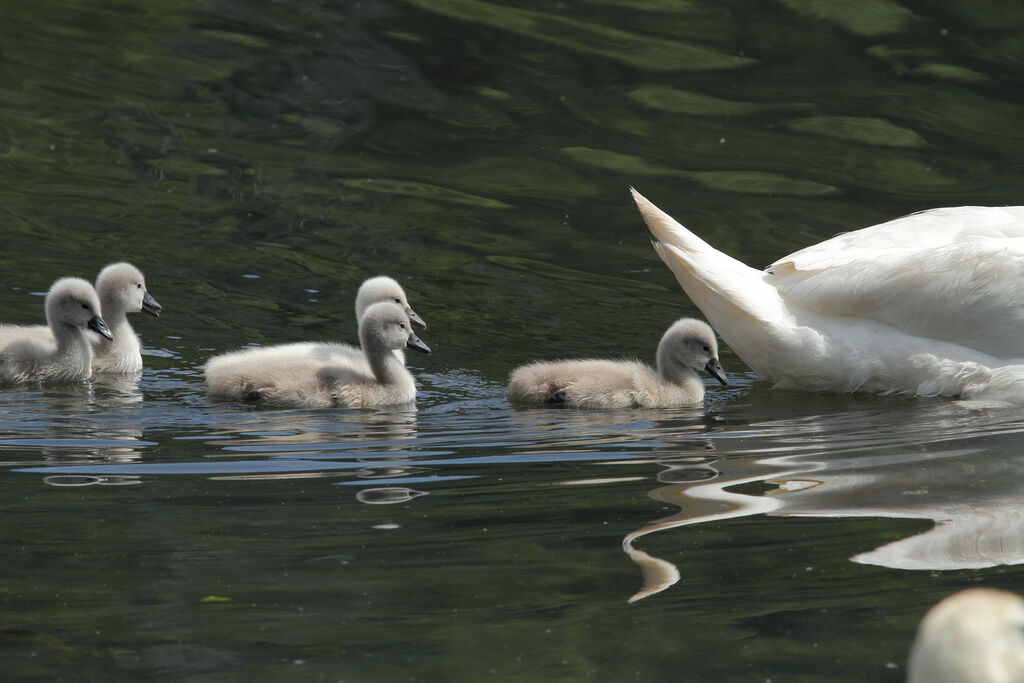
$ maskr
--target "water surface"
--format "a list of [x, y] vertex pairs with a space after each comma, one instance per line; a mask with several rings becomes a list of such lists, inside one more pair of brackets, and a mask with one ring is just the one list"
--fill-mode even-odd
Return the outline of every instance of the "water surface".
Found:
[[[724, 348], [729, 388], [710, 384], [704, 407], [668, 411], [515, 410], [505, 400], [506, 373], [523, 360], [581, 354], [651, 358], [659, 335], [677, 316], [698, 314], [653, 252], [626, 189], [630, 184], [729, 254], [756, 266], [836, 233], [942, 204], [1019, 204], [1024, 13], [992, 2], [933, 6], [877, 0], [854, 12], [816, 2], [516, 2], [43, 2], [8, 6], [0, 30], [0, 227], [4, 235], [3, 321], [41, 321], [43, 293], [59, 275], [93, 277], [105, 263], [126, 258], [142, 268], [164, 315], [134, 320], [147, 366], [141, 378], [0, 391], [0, 498], [9, 553], [0, 577], [3, 669], [15, 680], [557, 680], [900, 681], [915, 623], [935, 600], [978, 583], [1024, 592], [1020, 447], [1024, 421], [1016, 411], [926, 399], [772, 391]], [[415, 408], [359, 411], [256, 410], [206, 399], [200, 367], [209, 356], [245, 345], [312, 339], [354, 341], [353, 298], [361, 279], [383, 272], [398, 277], [429, 326], [422, 336], [435, 353], [410, 359], [422, 392]]]

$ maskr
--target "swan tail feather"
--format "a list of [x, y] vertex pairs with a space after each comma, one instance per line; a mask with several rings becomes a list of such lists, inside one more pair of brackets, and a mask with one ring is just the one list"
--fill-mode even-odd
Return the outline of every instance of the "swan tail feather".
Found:
[[775, 289], [764, 282], [763, 273], [715, 249], [637, 192], [631, 187], [633, 198], [648, 228], [654, 237], [653, 246], [660, 258], [672, 271], [687, 294], [720, 334], [727, 335], [728, 319], [737, 317], [765, 322], [778, 319], [782, 304]]

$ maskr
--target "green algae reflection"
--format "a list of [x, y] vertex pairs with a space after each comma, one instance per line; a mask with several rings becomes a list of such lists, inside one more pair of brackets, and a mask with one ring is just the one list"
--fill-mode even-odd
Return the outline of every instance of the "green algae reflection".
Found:
[[499, 209], [512, 208], [508, 204], [496, 200], [425, 183], [381, 178], [340, 180], [340, 184], [358, 189], [438, 201], [475, 206], [480, 208]]
[[796, 179], [777, 173], [739, 170], [704, 170], [700, 171], [680, 170], [654, 164], [635, 156], [616, 152], [580, 147], [571, 147], [561, 150], [576, 161], [600, 168], [617, 171], [627, 177], [642, 176], [683, 177], [711, 189], [748, 194], [778, 194], [804, 196], [819, 196], [836, 192], [836, 187], [815, 182]]
[[832, 116], [819, 116], [799, 119], [788, 122], [787, 126], [795, 131], [814, 134], [873, 145], [900, 147], [922, 147], [927, 144], [923, 138], [912, 130], [898, 126], [880, 118], [874, 117]]
[[587, 54], [600, 56], [638, 68], [655, 71], [736, 69], [756, 63], [754, 59], [736, 56], [711, 48], [691, 43], [643, 35], [550, 13], [491, 4], [474, 0], [405, 0], [410, 4], [424, 10], [463, 20], [482, 24]]
[[713, 96], [666, 86], [649, 85], [636, 88], [629, 93], [630, 98], [650, 108], [671, 113], [723, 116], [737, 116], [755, 113], [771, 109], [772, 105], [764, 105], [756, 103], [722, 99]]
[[915, 17], [912, 12], [898, 3], [887, 0], [864, 0], [854, 3], [835, 2], [831, 0], [782, 0], [782, 4], [800, 14], [822, 20], [828, 23], [837, 25], [855, 35], [870, 36], [894, 33], [899, 31]]

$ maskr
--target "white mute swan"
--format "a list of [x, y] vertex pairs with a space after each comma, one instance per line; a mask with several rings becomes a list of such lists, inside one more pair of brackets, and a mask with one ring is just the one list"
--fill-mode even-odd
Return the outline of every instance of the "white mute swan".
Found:
[[704, 397], [704, 384], [693, 369], [704, 369], [723, 384], [728, 384], [717, 356], [717, 345], [713, 330], [703, 321], [684, 318], [673, 323], [661, 338], [656, 352], [657, 372], [639, 361], [589, 359], [531, 363], [513, 370], [509, 383], [509, 397], [512, 402], [523, 404], [563, 404], [570, 407], [595, 409], [612, 408], [689, 406], [700, 404]]
[[92, 284], [78, 278], [62, 278], [53, 283], [46, 297], [45, 310], [51, 336], [42, 338], [31, 326], [0, 325], [0, 383], [81, 381], [91, 378], [92, 347], [85, 330], [90, 329], [112, 340], [113, 335], [100, 314], [100, 303]]
[[929, 611], [921, 622], [909, 656], [907, 676], [908, 683], [1019, 683], [1024, 680], [1024, 599], [1014, 593], [986, 588], [970, 588], [943, 599]]
[[896, 392], [909, 394], [1024, 399], [1024, 253], [1024, 207], [965, 207], [934, 209], [839, 236], [780, 259], [763, 271], [755, 270], [714, 249], [632, 189], [633, 197], [655, 240], [655, 250], [726, 343], [764, 379], [780, 387], [814, 390]]
[[357, 362], [347, 356], [329, 353], [330, 345], [302, 343], [237, 351], [212, 358], [206, 365], [205, 373], [210, 395], [216, 398], [255, 402], [277, 407], [367, 407], [397, 405], [414, 402], [416, 394], [414, 378], [392, 352], [405, 346], [428, 354], [431, 350], [413, 333], [410, 319], [402, 306], [391, 302], [381, 302], [367, 307], [360, 322], [359, 333], [364, 359]]

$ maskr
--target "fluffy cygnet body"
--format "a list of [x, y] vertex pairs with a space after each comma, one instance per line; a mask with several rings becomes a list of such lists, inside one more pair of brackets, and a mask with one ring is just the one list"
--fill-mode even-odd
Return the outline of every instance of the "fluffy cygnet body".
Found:
[[511, 375], [509, 385], [510, 401], [523, 404], [562, 404], [576, 408], [592, 408], [670, 407], [701, 404], [704, 397], [704, 385], [694, 369], [704, 369], [723, 384], [728, 384], [718, 358], [717, 345], [713, 330], [703, 321], [684, 318], [675, 322], [663, 335], [657, 349], [657, 371], [638, 361], [616, 360], [572, 360], [532, 363], [516, 369]]
[[86, 380], [92, 376], [93, 349], [85, 330], [91, 329], [110, 340], [114, 337], [100, 313], [100, 303], [92, 284], [78, 278], [61, 278], [53, 284], [46, 297], [45, 308], [50, 335], [42, 336], [32, 327], [0, 325], [0, 383], [38, 382], [65, 382]]
[[355, 362], [349, 354], [339, 352], [336, 344], [300, 343], [237, 351], [215, 357], [206, 364], [205, 373], [210, 395], [217, 398], [254, 402], [276, 407], [368, 407], [406, 404], [415, 401], [416, 391], [414, 379], [392, 351], [407, 347], [429, 354], [430, 349], [412, 332], [410, 319], [402, 306], [389, 301], [371, 305], [365, 310], [358, 327], [363, 357]]
[[920, 625], [909, 657], [907, 683], [1019, 683], [1024, 680], [1024, 598], [1005, 591], [983, 588], [971, 588], [941, 600], [926, 614]]
[[106, 266], [99, 274], [96, 281], [96, 291], [100, 300], [102, 313], [114, 336], [112, 341], [94, 337], [94, 348], [93, 371], [105, 373], [135, 373], [142, 370], [143, 364], [139, 339], [127, 318], [127, 313], [145, 312], [158, 317], [163, 307], [148, 293], [143, 274], [132, 264], [122, 262]]

